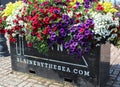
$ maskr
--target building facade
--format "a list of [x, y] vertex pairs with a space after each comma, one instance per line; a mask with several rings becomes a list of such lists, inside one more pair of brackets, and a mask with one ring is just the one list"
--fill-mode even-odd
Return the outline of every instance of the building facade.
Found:
[[17, 0], [0, 0], [0, 4], [3, 5], [7, 4], [9, 2], [15, 2]]

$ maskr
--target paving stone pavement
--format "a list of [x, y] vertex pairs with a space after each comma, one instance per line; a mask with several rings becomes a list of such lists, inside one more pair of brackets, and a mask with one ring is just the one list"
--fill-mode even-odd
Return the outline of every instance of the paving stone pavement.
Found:
[[37, 76], [31, 74], [31, 75], [26, 74], [24, 73], [13, 71], [12, 72], [11, 65], [11, 61], [10, 57], [0, 57], [0, 87], [75, 87], [77, 86], [73, 86], [71, 83], [65, 82], [61, 83], [53, 80], [49, 80], [41, 77], [37, 77]]
[[[46, 79], [41, 77], [37, 77], [37, 76], [30, 74], [32, 75], [30, 75], [23, 73], [14, 71], [13, 72], [11, 68], [11, 64], [10, 60], [11, 61], [10, 57], [0, 57], [0, 87], [77, 87], [72, 84], [67, 82], [65, 82], [61, 83], [56, 81]], [[106, 82], [106, 87], [120, 87], [120, 60], [119, 63], [114, 65], [111, 65], [110, 73], [110, 77], [107, 83]], [[117, 62], [119, 61], [117, 60], [116, 60]], [[114, 61], [115, 63], [115, 60]]]

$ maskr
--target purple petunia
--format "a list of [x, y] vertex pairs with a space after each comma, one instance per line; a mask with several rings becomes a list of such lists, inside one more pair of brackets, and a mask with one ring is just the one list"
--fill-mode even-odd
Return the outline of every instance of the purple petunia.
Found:
[[90, 19], [89, 19], [84, 23], [78, 24], [71, 27], [69, 30], [68, 35], [70, 32], [71, 38], [71, 39], [67, 41], [66, 42], [64, 46], [70, 54], [76, 54], [80, 56], [89, 51], [90, 45], [91, 47], [90, 41], [94, 38], [90, 38], [90, 37], [94, 37], [94, 33], [91, 31], [89, 25], [90, 27], [93, 23], [94, 22]]
[[66, 35], [66, 33], [64, 29], [62, 28], [61, 27], [60, 32], [61, 36], [65, 37]]
[[27, 4], [27, 0], [23, 0], [25, 4], [26, 2]]
[[88, 19], [86, 22], [86, 24], [93, 25], [94, 23], [92, 19]]
[[117, 16], [120, 17], [120, 13], [117, 13]]
[[64, 14], [63, 13], [62, 18], [65, 22], [66, 21], [69, 19], [69, 16]]
[[53, 32], [50, 32], [50, 40], [53, 41], [57, 41], [55, 40], [57, 35]]
[[91, 7], [90, 4], [90, 0], [84, 0], [84, 7], [86, 8], [90, 8]]

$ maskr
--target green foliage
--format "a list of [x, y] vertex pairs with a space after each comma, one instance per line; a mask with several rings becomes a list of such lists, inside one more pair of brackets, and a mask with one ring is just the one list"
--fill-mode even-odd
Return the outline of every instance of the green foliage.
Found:
[[48, 52], [49, 48], [48, 44], [44, 41], [39, 41], [33, 44], [34, 49], [35, 47], [40, 53], [44, 53]]

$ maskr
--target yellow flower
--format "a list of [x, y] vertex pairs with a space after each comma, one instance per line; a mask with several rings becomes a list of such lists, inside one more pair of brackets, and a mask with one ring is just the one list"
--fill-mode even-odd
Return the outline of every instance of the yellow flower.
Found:
[[21, 6], [22, 3], [25, 3], [21, 1], [18, 1], [14, 3], [10, 2], [7, 4], [5, 10], [3, 12], [4, 15], [2, 16], [8, 16], [13, 15], [12, 12], [18, 8], [20, 6]]
[[112, 2], [103, 2], [105, 3], [101, 3], [104, 8], [104, 11], [107, 12], [118, 12], [118, 10], [114, 8]]
[[109, 12], [117, 12], [119, 11], [114, 8], [113, 8], [109, 10], [111, 11]]
[[71, 2], [69, 3], [71, 6], [75, 6], [76, 5], [76, 1], [77, 2], [83, 3], [83, 0], [71, 0]]
[[8, 16], [12, 14], [12, 10], [13, 6], [12, 2], [10, 2], [6, 5], [6, 9], [3, 11], [4, 15], [2, 16]]
[[[43, 2], [46, 0], [37, 0], [42, 3]], [[50, 1], [51, 0], [49, 0], [49, 1]]]

